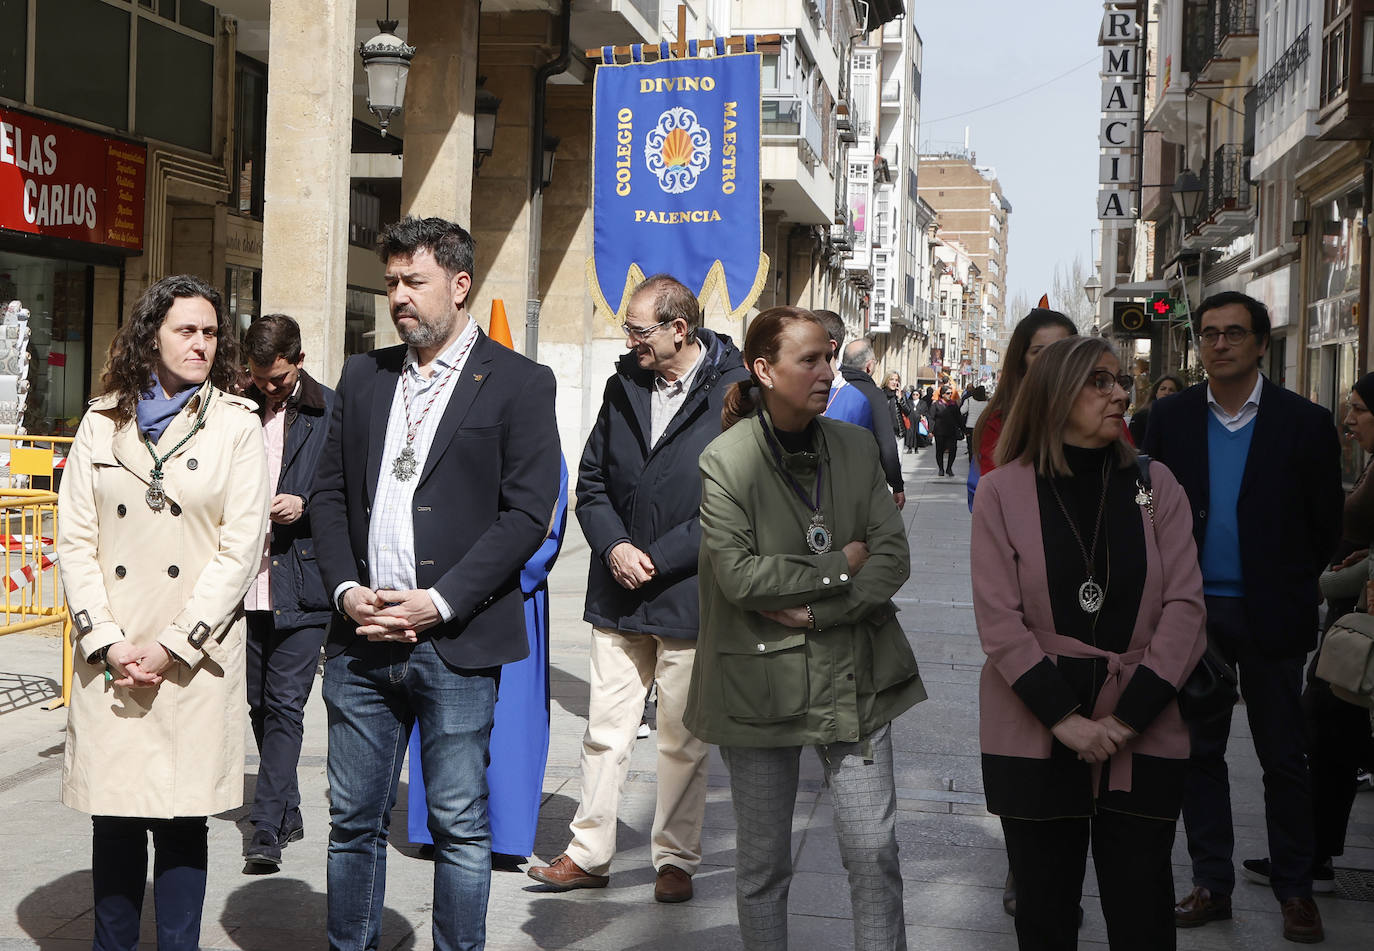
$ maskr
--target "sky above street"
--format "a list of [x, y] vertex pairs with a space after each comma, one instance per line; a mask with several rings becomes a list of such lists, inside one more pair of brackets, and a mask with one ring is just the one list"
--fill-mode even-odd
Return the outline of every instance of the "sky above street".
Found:
[[963, 146], [966, 125], [979, 166], [992, 166], [1012, 207], [1007, 268], [1007, 301], [1023, 293], [1033, 301], [1049, 290], [1056, 264], [1071, 262], [1076, 254], [1087, 264], [1094, 258], [1100, 97], [1100, 48], [1096, 45], [1103, 7], [1089, 0], [964, 0], [956, 5], [928, 0], [907, 0], [924, 44], [920, 139], [922, 147]]

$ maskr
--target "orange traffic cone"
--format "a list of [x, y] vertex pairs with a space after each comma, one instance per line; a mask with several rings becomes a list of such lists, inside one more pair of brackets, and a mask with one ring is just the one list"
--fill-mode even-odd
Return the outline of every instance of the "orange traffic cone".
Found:
[[1047, 294], [1042, 294], [1037, 306], [1044, 309], [1050, 309], [1050, 302]]
[[505, 311], [503, 299], [493, 299], [491, 307], [491, 312], [489, 324], [488, 335], [492, 340], [505, 346], [509, 349], [514, 349], [513, 342]]

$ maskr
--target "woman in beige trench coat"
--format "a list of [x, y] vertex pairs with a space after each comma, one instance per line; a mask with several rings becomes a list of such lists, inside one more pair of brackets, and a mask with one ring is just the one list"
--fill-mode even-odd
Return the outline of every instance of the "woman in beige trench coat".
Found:
[[74, 677], [65, 750], [62, 802], [93, 815], [92, 873], [95, 896], [95, 949], [136, 949], [147, 865], [147, 832], [152, 831], [159, 949], [196, 949], [206, 880], [207, 816], [242, 804], [245, 720], [243, 596], [258, 565], [267, 518], [268, 490], [263, 443], [251, 403], [226, 391], [236, 374], [237, 349], [217, 291], [197, 278], [177, 275], [155, 283], [142, 297], [112, 345], [102, 397], [93, 402], [79, 428], [61, 483], [57, 547], [74, 631]]

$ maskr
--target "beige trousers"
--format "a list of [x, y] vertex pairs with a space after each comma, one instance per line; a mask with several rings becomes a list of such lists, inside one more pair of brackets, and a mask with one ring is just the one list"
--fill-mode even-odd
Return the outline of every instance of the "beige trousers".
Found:
[[682, 722], [695, 653], [695, 641], [592, 628], [589, 716], [581, 753], [581, 803], [570, 825], [572, 840], [565, 851], [576, 864], [592, 874], [607, 875], [615, 852], [617, 812], [649, 685], [657, 682], [657, 799], [651, 837], [651, 862], [656, 869], [670, 864], [694, 874], [701, 861], [701, 830], [705, 804], [709, 746], [688, 732]]

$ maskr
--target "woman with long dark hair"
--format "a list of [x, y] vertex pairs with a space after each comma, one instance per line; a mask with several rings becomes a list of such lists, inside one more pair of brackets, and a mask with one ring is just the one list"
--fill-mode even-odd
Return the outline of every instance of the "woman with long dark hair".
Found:
[[1189, 755], [1189, 735], [1175, 696], [1205, 650], [1203, 595], [1188, 498], [1166, 467], [1154, 462], [1143, 472], [1122, 425], [1131, 384], [1109, 342], [1099, 337], [1076, 337], [1051, 344], [1035, 361], [1005, 422], [997, 449], [998, 468], [984, 478], [974, 504], [971, 551], [973, 598], [980, 639], [988, 658], [980, 678], [980, 741], [987, 808], [1000, 818], [1017, 887], [1016, 932], [1022, 951], [1070, 951], [1075, 947], [1086, 855], [1092, 851], [1112, 951], [1167, 951], [1175, 946], [1171, 853]]
[[243, 801], [244, 740], [247, 722], [243, 598], [258, 566], [269, 513], [265, 448], [252, 402], [230, 394], [239, 370], [234, 331], [217, 291], [195, 276], [181, 275], [159, 280], [144, 293], [111, 345], [102, 395], [92, 403], [78, 429], [61, 485], [57, 545], [74, 633], [74, 669], [62, 784], [62, 803], [93, 815], [94, 947], [99, 951], [132, 951], [138, 944], [147, 866], [147, 835], [152, 833], [158, 946], [163, 951], [197, 949], [206, 881], [208, 816], [238, 807]]
[[684, 721], [699, 738], [719, 746], [729, 770], [737, 830], [737, 906], [745, 949], [779, 951], [787, 947], [787, 896], [792, 876], [791, 832], [801, 750], [807, 746], [817, 751], [832, 794], [841, 855], [849, 876], [856, 948], [890, 951], [906, 946], [896, 828], [891, 721], [925, 696], [914, 657], [891, 600], [910, 573], [905, 529], [880, 467], [876, 444], [862, 429], [822, 417], [830, 390], [829, 342], [823, 326], [808, 310], [778, 306], [751, 321], [743, 347], [750, 378], [735, 385], [725, 398], [722, 433], [701, 455], [700, 635]]
[[1186, 388], [1182, 379], [1177, 374], [1165, 374], [1156, 380], [1150, 389], [1146, 403], [1132, 415], [1128, 426], [1128, 430], [1133, 441], [1138, 446], [1143, 444], [1147, 430], [1150, 408], [1156, 400], [1181, 392]]
[[980, 476], [990, 473], [996, 465], [994, 452], [1003, 421], [1011, 409], [1022, 381], [1041, 351], [1056, 341], [1079, 333], [1074, 323], [1062, 313], [1046, 308], [1036, 307], [1018, 322], [1009, 341], [1000, 378], [988, 404], [979, 419], [972, 437], [973, 446], [976, 450]]

